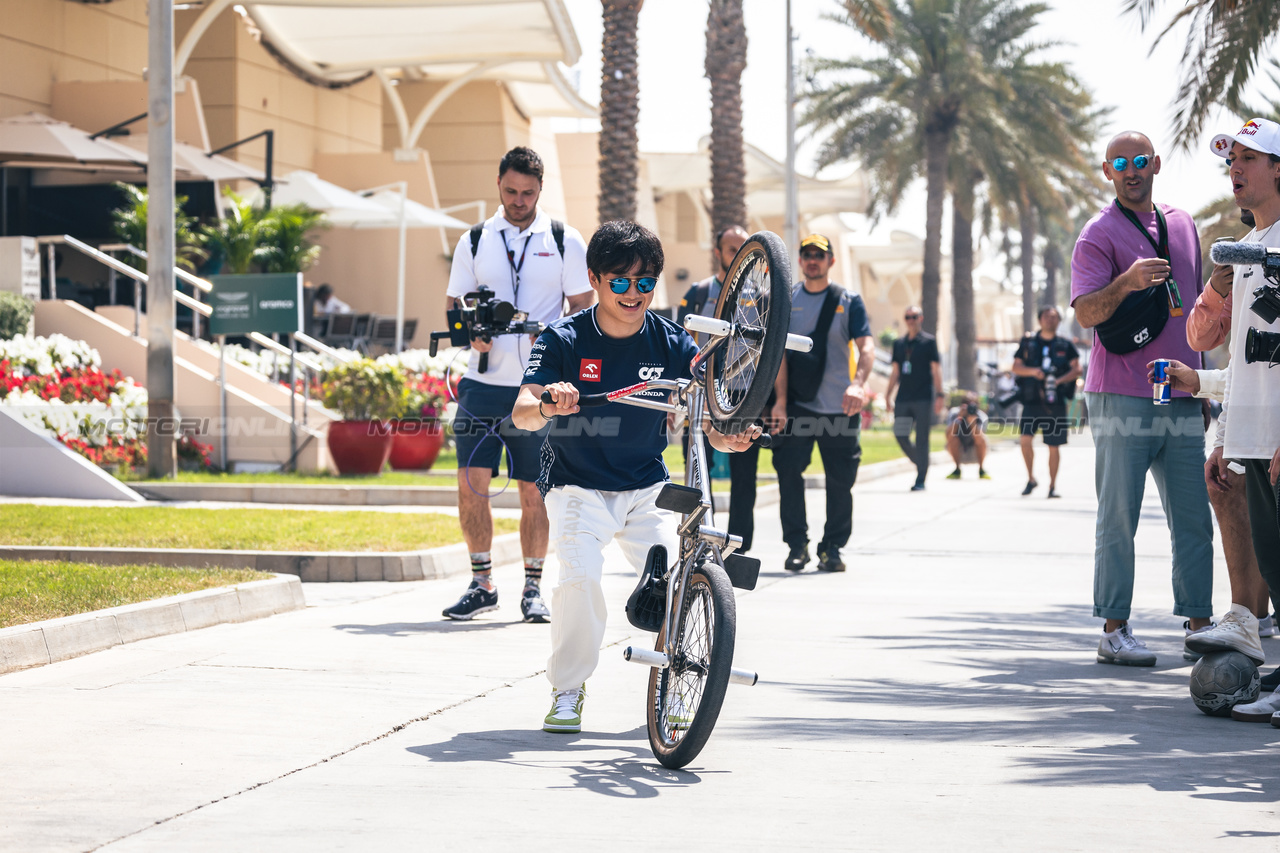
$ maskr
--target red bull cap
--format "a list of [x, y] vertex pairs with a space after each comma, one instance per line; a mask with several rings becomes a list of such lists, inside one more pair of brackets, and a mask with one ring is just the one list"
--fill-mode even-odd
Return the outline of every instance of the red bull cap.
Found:
[[1233, 144], [1237, 142], [1246, 147], [1261, 152], [1280, 156], [1280, 124], [1263, 118], [1254, 118], [1249, 120], [1233, 135], [1219, 134], [1211, 140], [1210, 146], [1213, 153], [1225, 159], [1229, 157]]

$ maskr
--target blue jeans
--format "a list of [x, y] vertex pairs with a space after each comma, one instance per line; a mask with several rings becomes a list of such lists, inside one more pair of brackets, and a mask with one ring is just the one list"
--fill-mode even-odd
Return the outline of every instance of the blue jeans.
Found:
[[1212, 522], [1203, 471], [1205, 459], [1204, 425], [1200, 400], [1176, 397], [1169, 406], [1155, 406], [1149, 398], [1091, 391], [1085, 395], [1096, 452], [1095, 482], [1098, 501], [1095, 548], [1094, 615], [1106, 619], [1129, 619], [1134, 577], [1134, 538], [1140, 517], [1147, 470], [1151, 472], [1159, 491], [1172, 541], [1174, 614], [1190, 618], [1212, 617]]

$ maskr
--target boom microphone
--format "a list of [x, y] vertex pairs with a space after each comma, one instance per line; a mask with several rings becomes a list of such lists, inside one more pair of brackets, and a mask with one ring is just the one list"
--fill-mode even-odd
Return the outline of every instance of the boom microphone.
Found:
[[1214, 243], [1211, 248], [1210, 257], [1215, 264], [1228, 265], [1255, 265], [1260, 264], [1270, 270], [1280, 269], [1280, 250], [1267, 247], [1258, 243], [1244, 243], [1223, 240]]

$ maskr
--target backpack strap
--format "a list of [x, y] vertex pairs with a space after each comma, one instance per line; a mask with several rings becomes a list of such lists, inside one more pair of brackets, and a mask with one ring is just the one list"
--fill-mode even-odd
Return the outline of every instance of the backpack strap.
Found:
[[565, 224], [561, 221], [552, 219], [551, 224], [551, 232], [561, 259], [563, 260], [565, 252]]
[[470, 238], [471, 252], [473, 259], [476, 257], [481, 237], [484, 227], [484, 222], [475, 224], [471, 227], [469, 232]]

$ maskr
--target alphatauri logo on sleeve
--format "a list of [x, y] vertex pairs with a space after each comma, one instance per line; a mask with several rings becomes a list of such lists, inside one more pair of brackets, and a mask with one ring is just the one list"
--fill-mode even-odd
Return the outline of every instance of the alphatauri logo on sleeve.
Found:
[[601, 382], [602, 359], [582, 359], [580, 369], [580, 380], [584, 381]]

